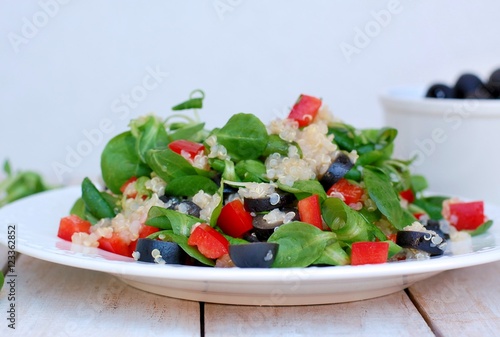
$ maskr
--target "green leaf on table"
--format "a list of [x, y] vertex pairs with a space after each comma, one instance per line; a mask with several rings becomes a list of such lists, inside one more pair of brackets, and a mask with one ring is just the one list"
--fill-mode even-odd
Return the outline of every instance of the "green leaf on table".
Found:
[[5, 172], [7, 176], [10, 176], [12, 174], [12, 170], [11, 165], [9, 160], [5, 160], [3, 166], [3, 171]]
[[49, 190], [50, 188], [43, 180], [41, 175], [32, 171], [25, 171], [13, 172], [9, 162], [5, 160], [4, 165], [4, 170], [7, 176], [4, 180], [0, 181], [0, 207], [9, 203], [34, 194]]

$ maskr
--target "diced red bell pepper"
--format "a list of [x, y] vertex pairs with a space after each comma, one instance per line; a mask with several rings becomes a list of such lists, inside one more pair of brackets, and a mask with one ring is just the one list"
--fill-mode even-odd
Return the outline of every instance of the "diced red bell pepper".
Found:
[[[123, 193], [125, 193], [126, 190], [129, 185], [136, 182], [137, 181], [137, 177], [134, 176], [129, 179], [120, 187], [120, 191]], [[127, 198], [134, 198], [137, 196], [137, 192], [131, 194], [127, 194]]]
[[351, 265], [375, 264], [379, 264], [387, 262], [388, 256], [389, 246], [389, 242], [370, 242], [354, 242], [351, 247]]
[[327, 194], [329, 196], [335, 197], [335, 194], [339, 193], [343, 196], [344, 202], [348, 205], [354, 204], [360, 202], [362, 197], [364, 193], [364, 189], [358, 185], [351, 183], [346, 179], [342, 178], [328, 189]]
[[319, 196], [315, 194], [303, 199], [298, 202], [298, 209], [300, 220], [303, 222], [308, 223], [320, 229], [323, 229], [323, 227], [319, 197]]
[[449, 217], [448, 221], [458, 230], [476, 230], [479, 226], [485, 222], [484, 207], [483, 201], [475, 201], [473, 202], [469, 202], [449, 203]]
[[184, 140], [180, 139], [181, 140], [176, 140], [168, 144], [168, 147], [173, 151], [177, 153], [182, 155], [183, 151], [188, 154], [190, 159], [192, 160], [200, 153], [204, 152], [205, 148], [203, 144], [194, 142], [188, 140]]
[[110, 238], [102, 237], [98, 240], [99, 244], [98, 248], [117, 254], [124, 256], [131, 257], [130, 243], [123, 239], [118, 233], [114, 232]]
[[415, 196], [412, 190], [410, 189], [406, 189], [408, 190], [401, 191], [399, 194], [401, 197], [402, 198], [410, 203], [413, 203], [415, 200]]
[[391, 233], [393, 234], [389, 234], [387, 237], [387, 239], [394, 242], [395, 243], [396, 243], [397, 237], [397, 233]]
[[217, 224], [224, 233], [233, 237], [238, 238], [242, 237], [246, 233], [252, 229], [253, 227], [252, 223], [253, 219], [250, 213], [245, 210], [244, 205], [238, 198], [224, 205], [222, 209], [217, 221]]
[[58, 232], [57, 236], [65, 240], [70, 241], [73, 234], [79, 232], [90, 233], [91, 223], [87, 221], [82, 219], [76, 215], [68, 215], [70, 216], [63, 217], [60, 221]]
[[191, 234], [188, 239], [188, 244], [192, 246], [197, 246], [198, 250], [202, 254], [206, 257], [212, 259], [216, 259], [228, 253], [229, 243], [227, 239], [223, 235], [213, 228], [206, 224], [200, 224], [195, 228]]
[[301, 94], [298, 99], [292, 108], [289, 114], [288, 118], [297, 121], [300, 127], [304, 127], [308, 125], [313, 121], [317, 114], [322, 103], [321, 99], [315, 97]]
[[[140, 238], [144, 238], [150, 235], [159, 231], [159, 228], [143, 224], [140, 225], [138, 240]], [[130, 243], [129, 250], [131, 253], [135, 251], [137, 243], [137, 239], [136, 241], [133, 241]]]

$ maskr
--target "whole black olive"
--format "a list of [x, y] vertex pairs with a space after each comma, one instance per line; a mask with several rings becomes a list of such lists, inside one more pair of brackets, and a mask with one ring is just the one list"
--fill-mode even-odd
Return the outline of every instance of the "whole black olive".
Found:
[[431, 86], [428, 90], [425, 97], [442, 99], [449, 98], [453, 98], [455, 97], [454, 90], [450, 87], [444, 84], [442, 84], [438, 83]]
[[486, 82], [486, 86], [491, 93], [494, 98], [499, 98], [500, 96], [500, 69], [497, 69], [491, 74], [487, 83]]
[[457, 98], [474, 99], [488, 99], [493, 98], [491, 93], [483, 83], [476, 75], [470, 74], [462, 74], [456, 82], [454, 90]]

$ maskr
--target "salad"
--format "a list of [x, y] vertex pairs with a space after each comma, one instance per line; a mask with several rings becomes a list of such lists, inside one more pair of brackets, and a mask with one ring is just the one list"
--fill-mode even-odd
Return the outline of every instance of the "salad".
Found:
[[116, 136], [107, 143], [101, 157], [101, 171], [105, 187], [102, 191], [87, 177], [82, 182], [82, 194], [66, 217], [60, 220], [58, 236], [75, 244], [96, 247], [141, 261], [162, 264], [179, 264], [222, 267], [292, 267], [357, 265], [383, 263], [408, 259], [427, 259], [450, 251], [450, 242], [467, 242], [471, 236], [484, 233], [493, 223], [485, 217], [483, 201], [466, 202], [443, 196], [424, 196], [427, 185], [424, 177], [411, 174], [409, 166], [412, 162], [395, 159], [392, 155], [397, 130], [389, 128], [359, 130], [333, 117], [321, 99], [301, 94], [286, 118], [277, 118], [266, 125], [254, 115], [245, 113], [234, 114], [223, 127], [207, 130], [198, 115], [203, 103], [204, 93], [196, 89], [187, 101], [173, 107], [174, 114], [164, 119], [154, 115], [144, 116], [130, 121], [130, 129]]

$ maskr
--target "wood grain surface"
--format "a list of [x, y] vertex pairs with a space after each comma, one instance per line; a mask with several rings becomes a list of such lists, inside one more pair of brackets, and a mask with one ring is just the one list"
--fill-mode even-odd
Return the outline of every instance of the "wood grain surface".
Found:
[[200, 303], [174, 299], [155, 295], [132, 288], [114, 277], [104, 273], [63, 266], [39, 260], [23, 255], [16, 262], [16, 327], [15, 331], [7, 327], [7, 311], [11, 302], [6, 298], [9, 287], [4, 286], [0, 295], [0, 336], [139, 336], [143, 337], [158, 336], [200, 336]]
[[267, 307], [233, 306], [209, 304], [205, 304], [205, 332], [207, 337], [218, 336], [360, 336], [434, 336], [430, 329], [404, 291], [401, 291], [391, 295], [369, 300], [348, 303], [314, 306], [282, 307]]
[[415, 302], [420, 309], [423, 316], [438, 336], [500, 336], [500, 261], [483, 265], [444, 272], [430, 279], [419, 282], [409, 288], [409, 292]]

